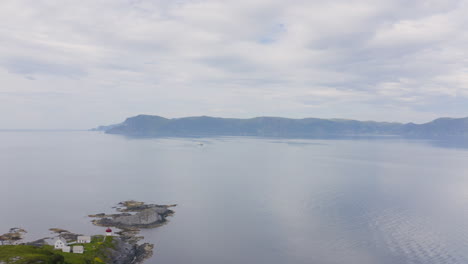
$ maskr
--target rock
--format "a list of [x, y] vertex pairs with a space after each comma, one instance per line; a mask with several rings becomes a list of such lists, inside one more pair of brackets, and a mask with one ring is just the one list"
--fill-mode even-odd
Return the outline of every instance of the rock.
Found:
[[108, 214], [100, 213], [98, 214], [93, 214], [87, 216], [89, 217], [94, 218], [98, 218], [115, 217], [125, 215], [131, 215], [130, 213], [126, 213], [114, 214]]
[[145, 260], [150, 258], [153, 254], [154, 245], [153, 244], [145, 243], [141, 245], [139, 245], [136, 249], [136, 256], [134, 264], [135, 263], [143, 263]]
[[[118, 204], [126, 207], [122, 208], [118, 208], [117, 210], [126, 213], [108, 215], [104, 215], [100, 214], [96, 215], [92, 215], [92, 217], [96, 217], [101, 219], [96, 219], [92, 221], [94, 225], [103, 226], [110, 226], [120, 228], [127, 228], [131, 227], [144, 228], [151, 228], [156, 227], [166, 222], [166, 217], [175, 213], [169, 209], [169, 206], [150, 204], [144, 204], [143, 202], [131, 201], [126, 201]], [[129, 212], [136, 212], [133, 214], [127, 213]]]
[[116, 264], [137, 264], [142, 263], [153, 255], [153, 244], [146, 243], [139, 245], [131, 243], [121, 238], [114, 238], [115, 246], [113, 249], [109, 249], [109, 254], [111, 263]]
[[64, 229], [58, 228], [50, 228], [49, 230], [53, 232], [58, 234], [65, 233], [70, 233], [69, 231]]
[[45, 241], [48, 239], [51, 239], [47, 237], [48, 238], [44, 238], [30, 242], [25, 243], [25, 245], [27, 245], [39, 247], [46, 245], [47, 245], [49, 244]]
[[152, 208], [158, 208], [165, 209], [176, 206], [176, 204], [171, 205], [167, 205], [147, 204], [143, 203], [145, 202], [140, 202], [132, 200], [128, 201], [125, 201], [118, 204], [119, 207], [116, 207], [116, 210], [120, 212], [139, 212]]
[[102, 213], [97, 214], [89, 215], [87, 216], [89, 217], [97, 218], [102, 217], [106, 217], [106, 214]]
[[116, 208], [121, 214], [113, 214], [107, 215], [102, 213], [100, 214], [90, 215], [90, 217], [99, 218], [93, 220], [92, 223], [99, 226], [109, 227], [110, 226], [122, 229], [115, 233], [120, 236], [115, 237], [116, 244], [115, 248], [109, 250], [109, 255], [111, 259], [111, 263], [118, 264], [137, 264], [142, 263], [153, 255], [153, 251], [154, 245], [148, 243], [138, 244], [144, 238], [138, 235], [141, 228], [153, 228], [162, 225], [167, 221], [166, 217], [175, 213], [168, 208], [176, 206], [174, 205], [165, 205], [147, 204], [132, 200], [120, 202]]
[[119, 238], [118, 238], [114, 240], [115, 242], [115, 248], [113, 249], [109, 249], [109, 254], [111, 262], [111, 263], [116, 264], [131, 264], [136, 257], [136, 246], [137, 245], [128, 243], [123, 240]]
[[142, 202], [131, 200], [127, 200], [129, 201], [124, 201], [119, 203], [119, 204], [117, 205], [122, 206], [129, 208], [133, 207], [137, 207], [141, 206], [145, 204], [146, 203]]
[[6, 243], [4, 242], [11, 244], [15, 242], [17, 242], [23, 239], [24, 234], [28, 232], [27, 231], [21, 228], [11, 228], [8, 233], [6, 233], [2, 235], [0, 235], [0, 240], [1, 244]]

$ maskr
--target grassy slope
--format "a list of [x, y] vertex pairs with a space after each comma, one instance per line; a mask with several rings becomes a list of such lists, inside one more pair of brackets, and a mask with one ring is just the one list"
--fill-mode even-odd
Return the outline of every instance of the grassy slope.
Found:
[[105, 242], [103, 242], [103, 236], [94, 236], [91, 243], [87, 244], [83, 244], [85, 250], [84, 254], [64, 253], [59, 250], [54, 250], [52, 246], [48, 246], [38, 247], [22, 245], [10, 245], [0, 246], [0, 263], [13, 264], [31, 264], [36, 263], [59, 264], [86, 264], [105, 263], [107, 259], [107, 249], [115, 247], [114, 245], [112, 237], [107, 237]]
[[31, 246], [17, 245], [7, 245], [3, 246], [0, 246], [0, 263], [15, 264], [43, 263], [58, 264], [65, 263], [63, 257], [48, 249], [40, 248]]

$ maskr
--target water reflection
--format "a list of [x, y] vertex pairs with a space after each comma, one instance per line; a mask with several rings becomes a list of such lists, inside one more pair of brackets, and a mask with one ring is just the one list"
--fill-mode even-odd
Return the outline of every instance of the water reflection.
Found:
[[425, 141], [429, 144], [435, 147], [447, 148], [452, 149], [457, 149], [464, 150], [468, 149], [468, 138], [464, 137], [462, 138], [458, 138], [440, 139], [436, 139]]

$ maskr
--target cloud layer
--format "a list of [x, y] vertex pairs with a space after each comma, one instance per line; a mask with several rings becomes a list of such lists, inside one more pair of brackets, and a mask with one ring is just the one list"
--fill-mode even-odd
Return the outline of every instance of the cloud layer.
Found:
[[468, 0], [416, 0], [411, 2], [399, 0], [358, 0], [308, 1], [244, 0], [229, 1], [209, 0], [85, 0], [81, 1], [21, 0], [4, 0], [0, 5], [0, 77], [2, 81], [0, 92], [1, 128], [86, 128], [105, 123], [117, 122], [128, 116], [144, 113], [175, 117], [191, 115], [210, 115], [228, 117], [276, 116], [295, 117], [333, 117], [395, 121], [426, 121], [439, 116], [468, 116]]

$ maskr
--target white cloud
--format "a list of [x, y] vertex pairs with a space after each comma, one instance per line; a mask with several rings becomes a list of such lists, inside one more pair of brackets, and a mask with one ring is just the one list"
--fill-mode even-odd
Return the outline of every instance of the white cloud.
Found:
[[[458, 101], [467, 100], [468, 82], [465, 77], [468, 65], [467, 1], [420, 0], [416, 1], [362, 0], [304, 1], [248, 0], [228, 1], [200, 0], [181, 1], [171, 0], [104, 0], [98, 1], [6, 0], [0, 3], [0, 74], [3, 82], [0, 92], [3, 113], [20, 113], [24, 118], [3, 118], [2, 127], [53, 127], [86, 128], [105, 123], [120, 121], [128, 116], [143, 113], [158, 114], [170, 117], [205, 114], [210, 115], [248, 117], [262, 115], [274, 115], [296, 117], [336, 117], [398, 121], [425, 121], [443, 115], [464, 116], [467, 109], [453, 107], [446, 111], [435, 98], [442, 96]], [[388, 117], [388, 108], [401, 115]]]

